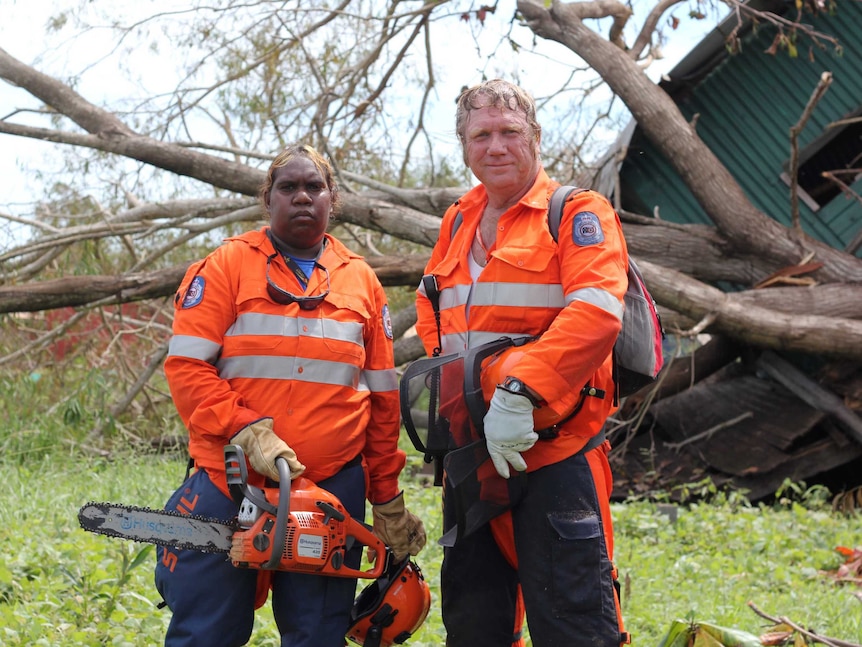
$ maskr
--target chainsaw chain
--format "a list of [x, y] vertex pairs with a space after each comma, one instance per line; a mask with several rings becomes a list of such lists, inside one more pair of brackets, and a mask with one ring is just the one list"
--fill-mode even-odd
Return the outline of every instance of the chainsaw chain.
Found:
[[[235, 519], [230, 522], [194, 514], [187, 514], [167, 509], [155, 509], [143, 506], [121, 504], [105, 502], [90, 501], [79, 510], [78, 518], [79, 523], [84, 530], [107, 536], [146, 543], [155, 543], [134, 538], [110, 528], [89, 526], [87, 521], [82, 515], [84, 509], [91, 506], [101, 509], [107, 506], [113, 509], [122, 509], [123, 511], [134, 512], [152, 513], [161, 516], [168, 516], [224, 526], [229, 528], [235, 532], [241, 528]], [[169, 547], [185, 550], [190, 550], [207, 553], [222, 554], [227, 552], [223, 549], [216, 548], [210, 545], [202, 546], [193, 542], [176, 541], [171, 543]]]

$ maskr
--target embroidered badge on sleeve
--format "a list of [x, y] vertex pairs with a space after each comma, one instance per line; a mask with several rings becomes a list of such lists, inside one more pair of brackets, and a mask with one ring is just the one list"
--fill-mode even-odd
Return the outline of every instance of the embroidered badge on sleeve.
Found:
[[584, 211], [575, 215], [573, 223], [572, 233], [573, 241], [577, 246], [586, 246], [598, 244], [604, 242], [604, 236], [598, 216], [590, 211]]
[[388, 304], [384, 304], [382, 311], [382, 321], [384, 332], [389, 339], [393, 339], [393, 331], [389, 308]]
[[186, 293], [182, 303], [182, 308], [184, 309], [191, 308], [201, 303], [204, 295], [205, 279], [200, 276], [196, 276], [192, 281]]

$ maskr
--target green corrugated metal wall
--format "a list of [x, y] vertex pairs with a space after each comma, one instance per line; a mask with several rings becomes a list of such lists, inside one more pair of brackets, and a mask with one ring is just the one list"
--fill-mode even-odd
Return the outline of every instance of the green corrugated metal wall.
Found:
[[[677, 102], [687, 119], [698, 113], [697, 130], [703, 140], [728, 168], [757, 207], [785, 225], [791, 224], [789, 188], [780, 178], [790, 154], [789, 128], [797, 123], [823, 71], [833, 72], [833, 83], [820, 101], [799, 138], [799, 150], [821, 135], [826, 125], [862, 107], [862, 2], [839, 2], [835, 16], [807, 17], [804, 21], [820, 31], [837, 36], [844, 49], [843, 55], [836, 55], [831, 47], [813, 50], [814, 60], [808, 60], [807, 39], [800, 39], [799, 58], [791, 59], [783, 52], [773, 57], [765, 53], [775, 32], [774, 28], [764, 27], [744, 39], [742, 55], [728, 57], [684, 97], [677, 92]], [[710, 223], [709, 219], [672, 168], [640, 132], [636, 131], [621, 170], [624, 207], [650, 214], [656, 207], [661, 218], [675, 222]], [[816, 213], [800, 202], [800, 214], [804, 229], [811, 235], [835, 247], [844, 248], [862, 228], [862, 205], [839, 196]], [[861, 179], [853, 187], [862, 194]]]

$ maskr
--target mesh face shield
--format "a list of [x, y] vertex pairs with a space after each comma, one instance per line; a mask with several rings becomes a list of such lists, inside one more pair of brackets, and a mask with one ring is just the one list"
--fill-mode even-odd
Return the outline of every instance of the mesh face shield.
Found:
[[434, 461], [437, 471], [436, 485], [444, 485], [447, 505], [454, 505], [456, 522], [454, 526], [445, 528], [440, 543], [445, 546], [452, 546], [458, 538], [469, 534], [519, 501], [526, 491], [526, 474], [516, 472], [509, 480], [500, 477], [490, 460], [483, 434], [483, 421], [487, 408], [483, 397], [481, 379], [482, 362], [518, 342], [506, 337], [460, 353], [417, 360], [407, 368], [400, 381], [401, 411], [405, 428], [415, 448], [422, 453], [426, 462]]
[[464, 369], [463, 358], [461, 354], [434, 357], [415, 361], [405, 371], [400, 382], [400, 395], [401, 417], [408, 435], [417, 451], [423, 454], [425, 462], [429, 463], [434, 459], [442, 459], [459, 439], [469, 439], [470, 433], [462, 389]]

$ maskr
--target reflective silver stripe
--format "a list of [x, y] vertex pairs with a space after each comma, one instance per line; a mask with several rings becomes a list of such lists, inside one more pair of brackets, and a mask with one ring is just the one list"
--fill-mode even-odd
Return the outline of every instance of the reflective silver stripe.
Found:
[[200, 360], [211, 364], [215, 364], [220, 354], [222, 349], [221, 345], [204, 338], [194, 336], [182, 335], [174, 335], [169, 342], [168, 356], [179, 357], [183, 357]]
[[287, 317], [257, 313], [246, 313], [239, 316], [227, 331], [226, 336], [247, 336], [267, 335], [291, 337], [296, 337], [300, 336], [341, 341], [363, 346], [363, 324], [356, 322], [345, 322], [328, 319], [293, 317]]
[[499, 282], [478, 282], [470, 285], [460, 285], [442, 290], [440, 299], [441, 309], [458, 307], [466, 304], [469, 297], [471, 307], [492, 305], [522, 307], [542, 307], [561, 308], [565, 306], [565, 302], [561, 284], [534, 284]]
[[395, 369], [384, 369], [382, 370], [363, 370], [360, 376], [360, 382], [368, 387], [371, 392], [385, 392], [398, 390], [398, 377]]
[[492, 305], [497, 306], [563, 308], [565, 303], [561, 284], [506, 283], [508, 282], [477, 282], [474, 286], [471, 298], [471, 307], [476, 307]]
[[448, 288], [444, 288], [440, 293], [440, 309], [454, 308], [464, 305], [467, 301], [473, 288], [472, 284], [466, 284], [464, 285], [458, 285]]
[[225, 379], [244, 378], [254, 379], [256, 378], [292, 380], [348, 387], [356, 389], [360, 388], [360, 369], [352, 364], [296, 357], [266, 356], [239, 356], [220, 359], [216, 364], [220, 377]]
[[246, 313], [237, 317], [233, 324], [229, 327], [225, 334], [226, 337], [235, 336], [270, 335], [279, 336], [283, 334], [283, 330], [285, 326], [284, 322], [285, 318], [281, 316], [269, 315], [258, 313]]
[[441, 341], [441, 353], [444, 355], [448, 355], [458, 353], [467, 348], [467, 338], [465, 334], [455, 333], [443, 335]]
[[609, 313], [622, 320], [624, 308], [623, 304], [613, 295], [608, 291], [596, 288], [584, 288], [566, 295], [566, 304], [578, 301], [589, 303]]

